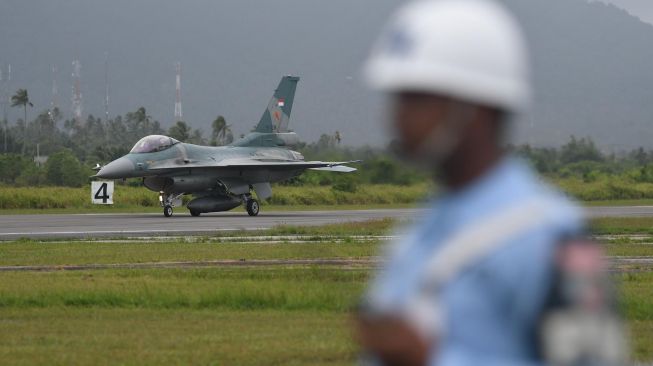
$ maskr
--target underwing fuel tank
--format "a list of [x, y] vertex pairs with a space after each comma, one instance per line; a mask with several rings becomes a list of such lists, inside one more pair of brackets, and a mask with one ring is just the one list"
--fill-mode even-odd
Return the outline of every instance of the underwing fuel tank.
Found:
[[226, 197], [202, 197], [194, 199], [187, 204], [187, 208], [191, 211], [198, 212], [198, 213], [215, 212], [227, 211], [241, 205], [242, 201], [238, 198], [224, 196]]

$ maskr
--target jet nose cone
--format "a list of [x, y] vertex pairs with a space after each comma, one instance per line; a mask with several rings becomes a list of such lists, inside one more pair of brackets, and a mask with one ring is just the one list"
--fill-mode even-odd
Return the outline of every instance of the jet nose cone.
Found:
[[131, 160], [124, 157], [118, 159], [111, 162], [105, 166], [101, 168], [99, 172], [96, 175], [97, 177], [107, 179], [115, 179], [126, 178], [131, 177], [134, 171], [134, 165]]

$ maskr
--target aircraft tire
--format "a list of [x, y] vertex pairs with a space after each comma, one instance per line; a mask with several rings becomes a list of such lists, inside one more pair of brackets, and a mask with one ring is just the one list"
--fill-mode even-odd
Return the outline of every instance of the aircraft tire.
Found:
[[195, 217], [199, 217], [201, 213], [198, 211], [194, 210], [190, 210], [190, 212], [191, 216]]
[[163, 211], [165, 217], [171, 217], [173, 214], [173, 210], [172, 206], [168, 205], [165, 205]]
[[247, 213], [251, 216], [257, 216], [259, 212], [260, 207], [259, 202], [255, 199], [251, 199], [247, 200], [246, 207]]

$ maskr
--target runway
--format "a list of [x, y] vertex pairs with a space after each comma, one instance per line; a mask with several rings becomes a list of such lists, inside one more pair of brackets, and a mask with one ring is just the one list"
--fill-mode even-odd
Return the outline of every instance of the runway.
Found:
[[144, 214], [55, 214], [33, 215], [0, 215], [0, 240], [9, 240], [21, 238], [43, 239], [50, 238], [80, 238], [154, 236], [209, 235], [219, 232], [243, 230], [260, 230], [282, 225], [307, 226], [388, 218], [399, 219], [411, 219], [419, 215], [420, 209], [378, 209], [372, 210], [306, 211], [279, 211], [261, 212], [257, 217], [251, 217], [240, 210], [222, 213], [204, 214], [199, 217], [192, 217], [186, 212], [175, 213], [174, 217], [166, 218], [160, 213]]
[[[161, 213], [143, 214], [54, 214], [32, 215], [0, 215], [0, 240], [12, 240], [20, 238], [46, 239], [51, 238], [86, 238], [115, 237], [154, 236], [208, 235], [226, 231], [267, 229], [280, 225], [294, 225], [298, 226], [319, 225], [386, 218], [399, 219], [413, 219], [422, 215], [423, 209], [375, 209], [371, 210], [298, 211], [262, 211], [258, 217], [250, 217], [241, 210], [223, 213], [205, 214], [199, 217], [192, 217], [184, 212], [176, 213], [172, 218], [164, 218]], [[653, 216], [653, 206], [621, 206], [619, 207], [594, 207], [585, 209], [588, 217], [642, 217]]]

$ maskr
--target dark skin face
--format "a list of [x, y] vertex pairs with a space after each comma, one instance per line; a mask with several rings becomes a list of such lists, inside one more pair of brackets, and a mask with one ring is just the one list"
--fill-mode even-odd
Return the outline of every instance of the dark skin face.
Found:
[[449, 100], [445, 98], [423, 93], [409, 93], [407, 92], [394, 95], [392, 109], [392, 127], [395, 131], [405, 153], [409, 156], [417, 153], [417, 147], [421, 145], [424, 140], [430, 133], [434, 129], [446, 118]]
[[[501, 126], [500, 114], [497, 110], [481, 106], [470, 106], [472, 113], [467, 117], [471, 120], [463, 127], [456, 145], [449, 155], [436, 168], [440, 174], [445, 185], [452, 190], [459, 189], [470, 183], [487, 171], [500, 159], [503, 153], [499, 143]], [[427, 93], [415, 92], [403, 92], [393, 95], [393, 127], [408, 158], [417, 152], [418, 148], [430, 134], [432, 130], [440, 128], [448, 117], [452, 103], [451, 99]]]

